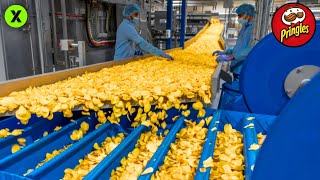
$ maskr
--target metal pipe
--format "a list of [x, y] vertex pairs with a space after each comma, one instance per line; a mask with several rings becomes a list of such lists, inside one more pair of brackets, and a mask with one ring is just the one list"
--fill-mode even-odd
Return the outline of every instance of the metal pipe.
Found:
[[34, 55], [34, 51], [32, 39], [31, 25], [29, 23], [29, 33], [28, 31], [29, 35], [29, 38], [31, 51], [32, 63], [32, 67], [33, 69], [32, 68], [33, 74], [34, 75], [36, 75], [35, 62]]
[[167, 19], [166, 30], [167, 28], [166, 33], [166, 39], [167, 37], [166, 44], [166, 49], [171, 49], [172, 47], [172, 20], [173, 16], [172, 18], [173, 4], [173, 0], [168, 0], [167, 3]]
[[[3, 28], [0, 28], [0, 82], [9, 79], [8, 68], [7, 60], [6, 55], [5, 47], [5, 43], [3, 31]], [[1, 26], [4, 27], [2, 23], [6, 23], [4, 21], [0, 21]]]
[[181, 13], [181, 23], [180, 38], [180, 47], [184, 48], [185, 39], [186, 29], [186, 10], [187, 4], [186, 0], [182, 0]]
[[55, 0], [51, 0], [51, 14], [52, 18], [53, 32], [53, 40], [54, 56], [54, 66], [55, 66], [58, 60], [58, 46], [57, 48], [58, 43], [57, 32], [56, 22], [56, 18], [55, 13], [56, 13], [55, 8], [55, 3], [54, 5]]
[[36, 19], [38, 34], [39, 48], [40, 56], [41, 72], [42, 74], [45, 73], [44, 60], [44, 56], [43, 49], [44, 51], [43, 44], [42, 25], [41, 8], [41, 0], [35, 0], [35, 5], [36, 15], [37, 19]]
[[[63, 39], [68, 39], [67, 24], [66, 9], [66, 5], [65, 0], [63, 0], [59, 1], [61, 2], [61, 6], [62, 20], [62, 25], [63, 35]], [[68, 69], [69, 67], [68, 52], [66, 51], [64, 52], [65, 64], [65, 68]]]

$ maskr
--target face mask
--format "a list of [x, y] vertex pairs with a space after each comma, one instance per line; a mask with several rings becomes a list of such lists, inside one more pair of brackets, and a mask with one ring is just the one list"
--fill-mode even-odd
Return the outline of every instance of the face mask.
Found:
[[139, 22], [139, 18], [134, 17], [131, 21], [133, 24], [137, 24]]
[[245, 25], [247, 25], [248, 21], [248, 19], [240, 18], [239, 17], [238, 21], [240, 24], [244, 26]]

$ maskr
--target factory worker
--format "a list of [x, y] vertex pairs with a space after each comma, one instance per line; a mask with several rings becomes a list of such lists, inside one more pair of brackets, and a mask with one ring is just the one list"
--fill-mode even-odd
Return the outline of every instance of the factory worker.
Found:
[[238, 21], [242, 26], [242, 27], [239, 33], [237, 41], [235, 46], [227, 49], [223, 51], [218, 50], [213, 52], [213, 55], [219, 55], [216, 60], [218, 62], [227, 61], [231, 61], [231, 71], [235, 73], [240, 74], [242, 64], [246, 58], [253, 46], [253, 34], [254, 22], [255, 10], [254, 6], [250, 4], [245, 3], [241, 5], [236, 9], [236, 12], [238, 16]]
[[139, 17], [140, 7], [135, 3], [126, 6], [123, 11], [122, 14], [125, 18], [119, 26], [117, 31], [116, 38], [116, 43], [114, 60], [119, 60], [127, 58], [131, 58], [137, 55], [143, 55], [143, 52], [139, 51], [138, 47], [144, 51], [145, 52], [150, 53], [154, 55], [160, 56], [168, 59], [173, 60], [173, 57], [163, 52], [159, 49], [155, 47], [142, 38], [137, 32], [135, 28], [135, 26], [139, 21]]

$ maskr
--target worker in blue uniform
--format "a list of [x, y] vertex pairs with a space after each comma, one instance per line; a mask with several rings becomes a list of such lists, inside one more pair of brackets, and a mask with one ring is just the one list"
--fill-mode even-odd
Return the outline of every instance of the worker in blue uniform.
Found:
[[219, 55], [216, 60], [218, 62], [227, 61], [231, 61], [231, 71], [236, 74], [240, 74], [242, 64], [253, 47], [253, 34], [254, 22], [255, 10], [254, 6], [250, 4], [245, 3], [241, 5], [236, 9], [236, 12], [238, 16], [238, 21], [242, 26], [242, 27], [239, 33], [238, 38], [234, 47], [227, 48], [226, 50], [222, 51], [218, 50], [213, 52], [213, 55]]
[[[117, 31], [116, 38], [116, 43], [114, 60], [119, 60], [127, 58], [131, 58], [138, 55], [143, 55], [145, 51], [146, 52], [155, 55], [172, 60], [174, 58], [155, 47], [142, 38], [137, 32], [135, 28], [135, 26], [139, 21], [140, 8], [138, 4], [134, 3], [135, 4], [130, 4], [125, 7], [122, 13], [122, 14], [125, 18], [119, 26]], [[138, 46], [142, 50], [142, 51], [138, 50]]]

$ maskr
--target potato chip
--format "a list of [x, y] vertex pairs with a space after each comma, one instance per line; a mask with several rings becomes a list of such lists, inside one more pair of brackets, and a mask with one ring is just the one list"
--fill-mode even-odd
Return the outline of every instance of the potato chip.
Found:
[[251, 144], [249, 150], [258, 150], [260, 148], [259, 144]]
[[141, 175], [145, 175], [148, 174], [153, 173], [154, 169], [151, 167], [150, 167], [146, 169], [141, 173]]
[[207, 127], [209, 125], [213, 117], [211, 116], [209, 117], [208, 117], [205, 119]]
[[251, 123], [243, 127], [246, 128], [254, 127], [254, 125], [255, 124]]
[[26, 146], [26, 139], [24, 138], [18, 138], [17, 141], [20, 145], [25, 146]]
[[190, 114], [190, 110], [185, 110], [187, 111], [183, 111], [182, 114], [183, 116], [188, 117]]
[[254, 171], [254, 166], [256, 165], [252, 165], [250, 169], [253, 171]]
[[5, 138], [11, 134], [9, 130], [10, 129], [1, 129], [0, 132], [0, 138]]
[[200, 168], [200, 172], [206, 172], [206, 168]]
[[164, 129], [165, 129], [167, 125], [165, 121], [161, 123], [161, 127]]
[[45, 137], [49, 134], [48, 133], [46, 130], [43, 134], [43, 137]]
[[56, 126], [54, 129], [54, 131], [57, 131], [61, 129], [63, 127], [61, 126]]
[[28, 169], [26, 173], [24, 174], [22, 175], [24, 176], [26, 176], [35, 170], [33, 169]]
[[255, 119], [255, 117], [249, 117], [246, 119], [250, 121]]
[[205, 168], [209, 167], [213, 167], [214, 165], [213, 159], [210, 155], [210, 157], [204, 161], [203, 162], [203, 167]]
[[20, 150], [21, 148], [18, 144], [14, 144], [11, 149], [12, 154]]
[[14, 129], [11, 133], [11, 135], [16, 136], [17, 136], [21, 135], [23, 130], [21, 129]]
[[89, 129], [89, 124], [87, 122], [83, 121], [80, 125], [80, 127], [84, 134], [86, 134], [86, 133]]
[[264, 135], [260, 132], [258, 135], [257, 133], [257, 137], [259, 146], [263, 146], [262, 145], [266, 137], [266, 135]]

